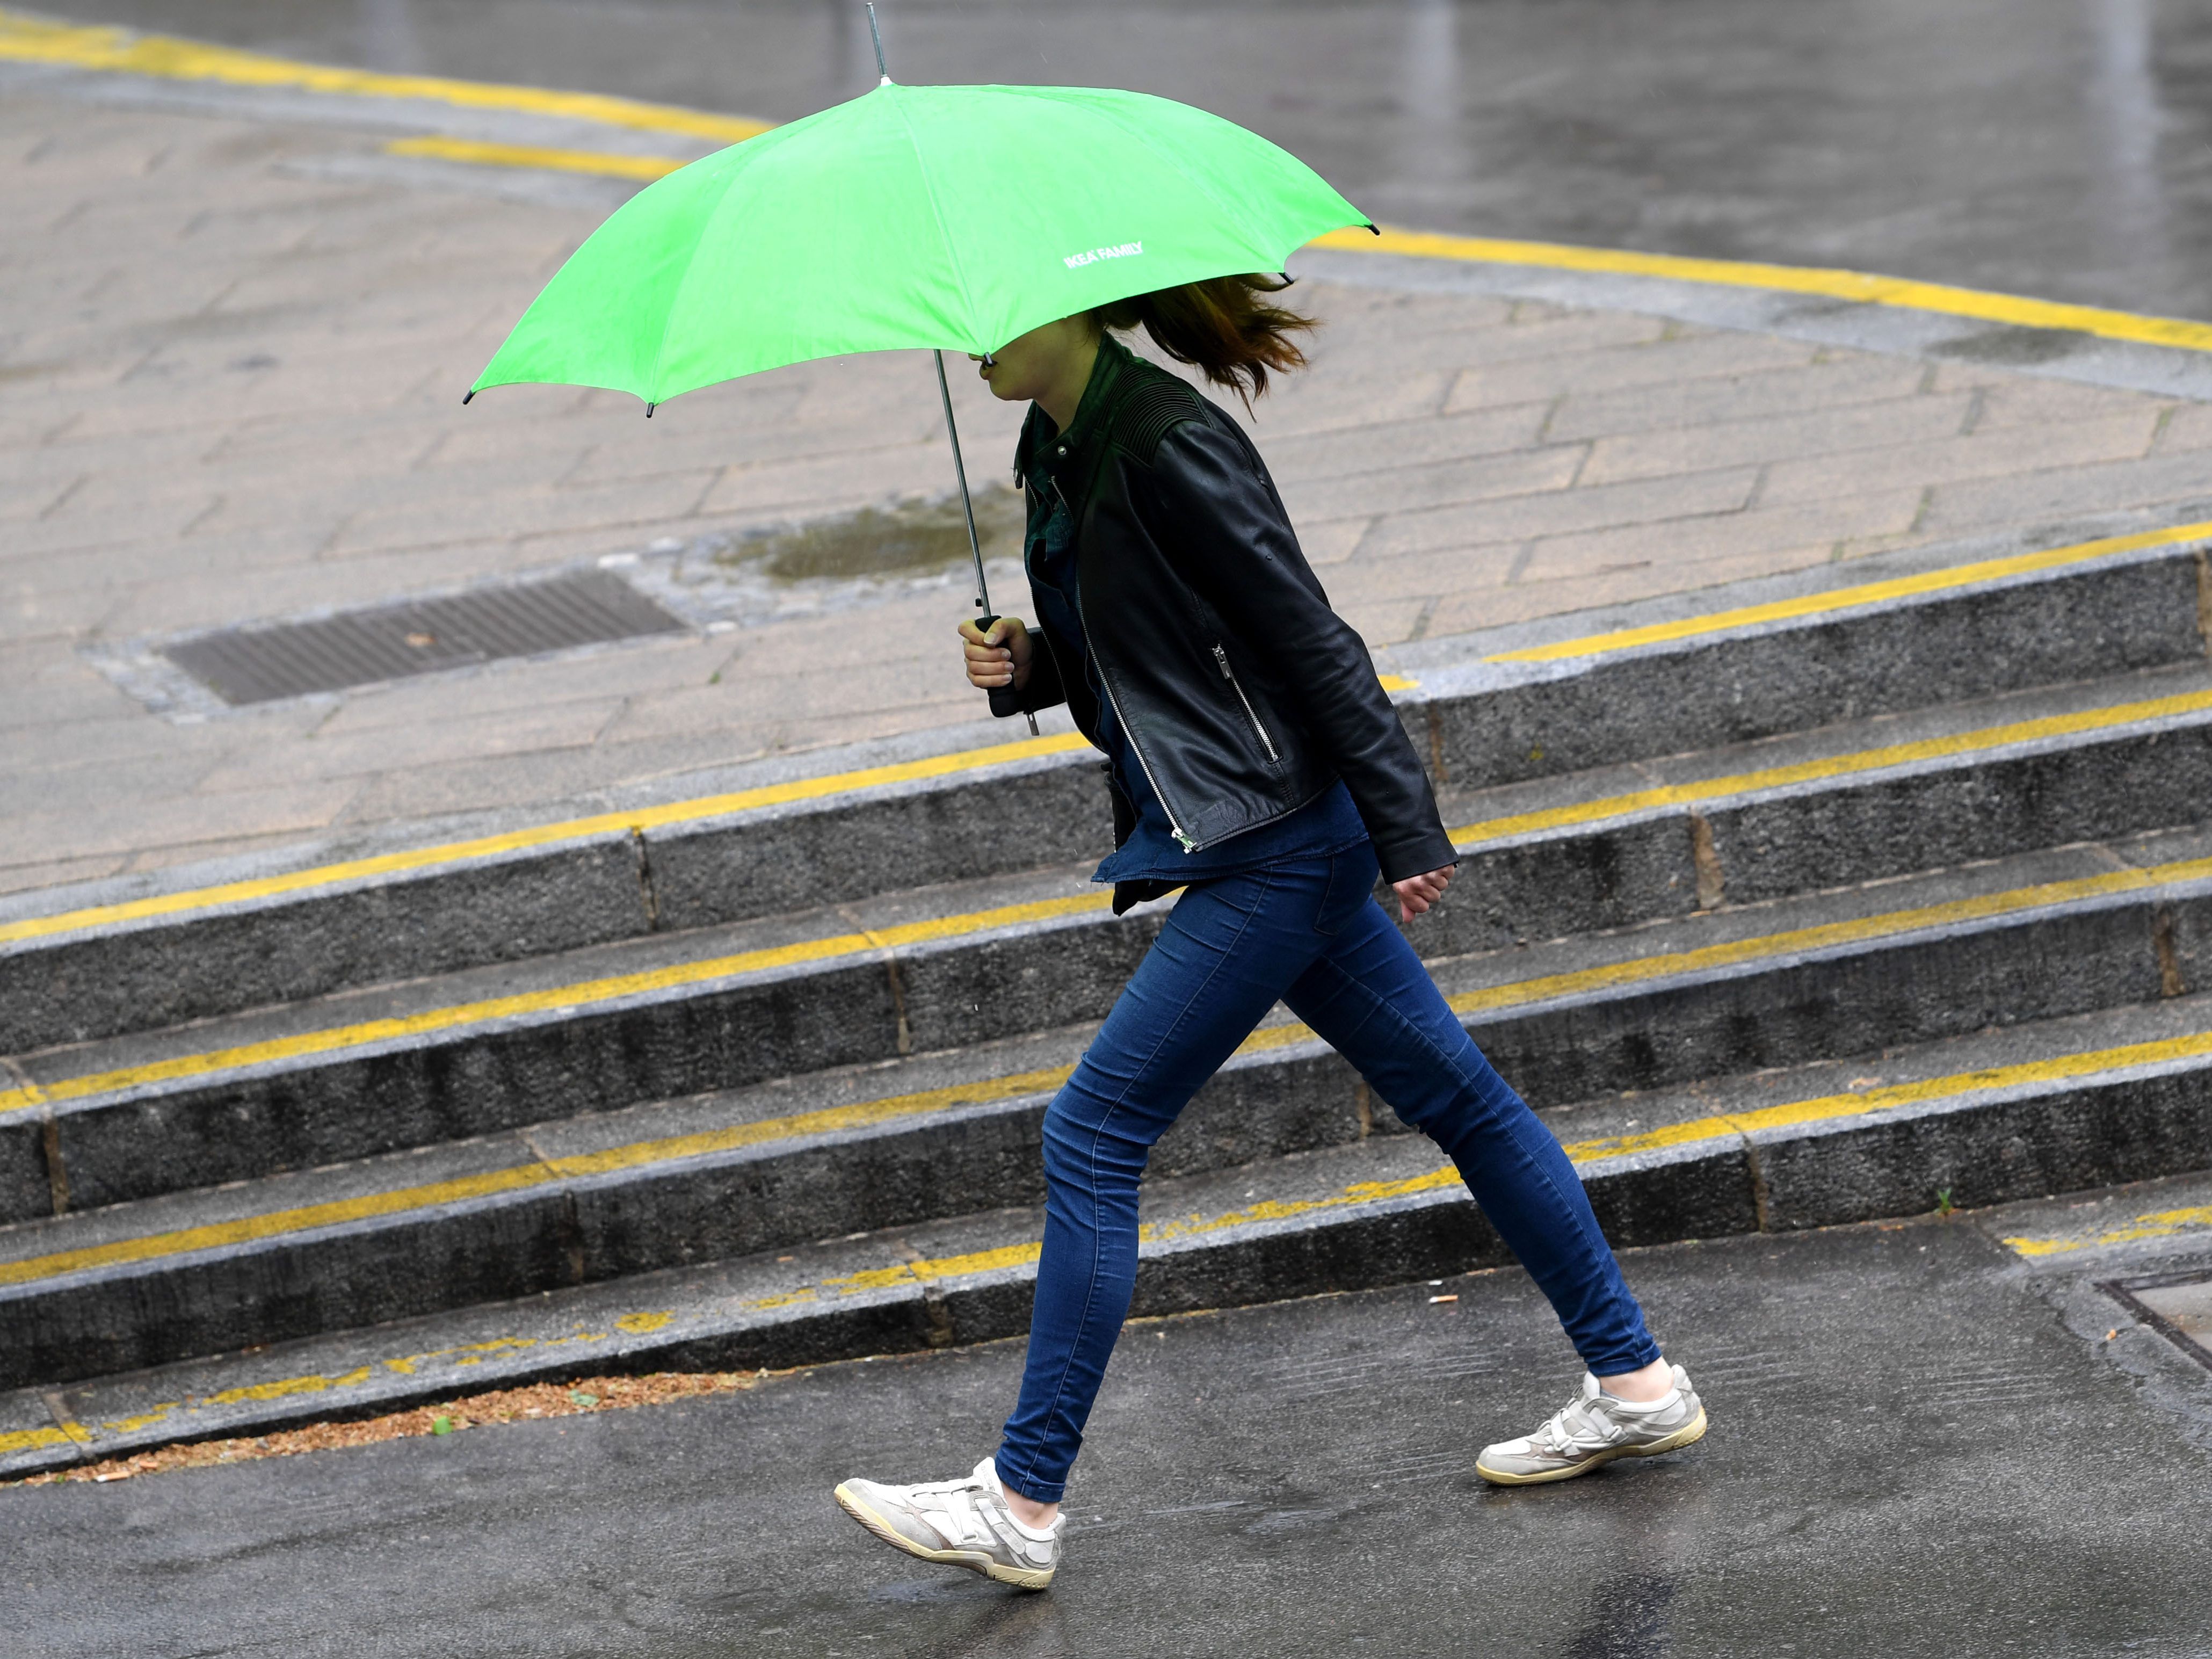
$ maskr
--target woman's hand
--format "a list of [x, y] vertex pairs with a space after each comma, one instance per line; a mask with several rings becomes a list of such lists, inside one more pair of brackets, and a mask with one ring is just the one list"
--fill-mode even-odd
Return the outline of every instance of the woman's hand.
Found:
[[1455, 865], [1448, 865], [1437, 870], [1394, 883], [1393, 887], [1398, 896], [1401, 913], [1401, 921], [1409, 922], [1413, 918], [1427, 911], [1439, 900], [1455, 870]]
[[972, 620], [963, 621], [957, 630], [964, 641], [966, 674], [972, 686], [987, 690], [1010, 685], [1018, 690], [1027, 684], [1035, 645], [1024, 623], [1017, 617], [1003, 617], [994, 622], [988, 631], [979, 630]]

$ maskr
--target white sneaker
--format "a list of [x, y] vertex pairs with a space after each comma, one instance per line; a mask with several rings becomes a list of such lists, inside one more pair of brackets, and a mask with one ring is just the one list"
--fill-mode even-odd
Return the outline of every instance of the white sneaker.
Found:
[[897, 1487], [858, 1479], [848, 1480], [835, 1488], [835, 1499], [848, 1514], [882, 1540], [921, 1559], [965, 1567], [998, 1581], [1029, 1589], [1047, 1589], [1055, 1572], [1066, 1520], [1059, 1516], [1048, 1531], [1039, 1532], [1017, 1522], [1007, 1506], [991, 1459], [987, 1458], [965, 1479]]
[[1606, 1394], [1595, 1376], [1585, 1373], [1578, 1395], [1532, 1435], [1490, 1445], [1479, 1456], [1475, 1469], [1485, 1479], [1501, 1485], [1535, 1484], [1573, 1478], [1619, 1457], [1656, 1455], [1686, 1446], [1705, 1436], [1708, 1418], [1684, 1369], [1673, 1366], [1674, 1389], [1660, 1401], [1634, 1404]]

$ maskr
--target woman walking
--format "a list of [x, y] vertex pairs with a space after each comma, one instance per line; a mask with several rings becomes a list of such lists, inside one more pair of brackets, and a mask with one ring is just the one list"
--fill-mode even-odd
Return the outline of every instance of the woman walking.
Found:
[[1026, 559], [1037, 623], [963, 623], [968, 677], [977, 687], [1014, 687], [1025, 710], [1066, 702], [1078, 727], [1109, 757], [1116, 848], [1096, 874], [1115, 884], [1115, 908], [1186, 890], [1043, 1121], [1047, 1216], [1023, 1386], [998, 1449], [963, 1478], [905, 1487], [854, 1479], [836, 1487], [839, 1504], [887, 1544], [1029, 1589], [1049, 1584], [1062, 1553], [1064, 1487], [1132, 1295], [1138, 1260], [1138, 1186], [1152, 1145], [1279, 1000], [1356, 1067], [1385, 1101], [1450, 1156], [1477, 1202], [1550, 1300], [1588, 1370], [1575, 1398], [1532, 1434], [1486, 1447], [1477, 1471], [1502, 1485], [1566, 1480], [1616, 1457], [1668, 1452], [1702, 1437], [1707, 1418], [1685, 1371], [1663, 1361], [1561, 1147], [1471, 1042], [1372, 891], [1379, 871], [1409, 922], [1443, 895], [1456, 860], [1425, 774], [1353, 630], [1329, 609], [1256, 449], [1225, 412], [1113, 337], [1140, 325], [1165, 352], [1249, 398], [1304, 358], [1293, 336], [1311, 323], [1271, 301], [1277, 281], [1232, 276], [1155, 293], [1036, 328], [979, 362], [995, 397], [1031, 401], [1015, 461], [1030, 508]]

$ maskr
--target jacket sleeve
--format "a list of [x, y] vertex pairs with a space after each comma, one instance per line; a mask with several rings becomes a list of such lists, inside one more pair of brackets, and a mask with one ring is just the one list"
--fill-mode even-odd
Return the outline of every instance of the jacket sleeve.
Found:
[[1201, 596], [1270, 655], [1276, 681], [1316, 743], [1345, 781], [1373, 843], [1385, 878], [1395, 882], [1454, 863], [1458, 857], [1442, 822], [1427, 775], [1376, 675], [1360, 636], [1334, 612], [1305, 560], [1273, 484], [1237, 435], [1196, 418], [1181, 422], [1162, 438], [1150, 469], [1131, 469], [1132, 498], [1158, 541]]
[[1066, 689], [1048, 635], [1041, 623], [1027, 627], [1033, 646], [1030, 677], [1019, 693], [1020, 708], [1025, 713], [1037, 713], [1067, 701]]

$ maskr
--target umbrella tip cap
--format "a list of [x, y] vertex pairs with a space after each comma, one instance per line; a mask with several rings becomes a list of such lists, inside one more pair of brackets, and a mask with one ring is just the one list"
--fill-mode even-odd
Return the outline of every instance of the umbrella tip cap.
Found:
[[462, 401], [462, 405], [466, 406], [476, 394], [474, 387], [465, 392]]

